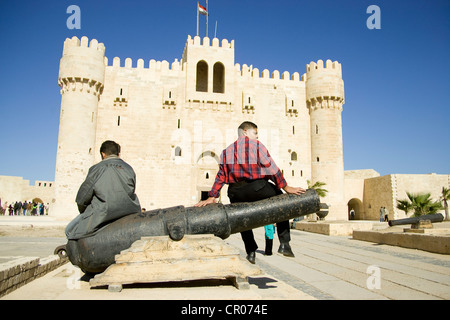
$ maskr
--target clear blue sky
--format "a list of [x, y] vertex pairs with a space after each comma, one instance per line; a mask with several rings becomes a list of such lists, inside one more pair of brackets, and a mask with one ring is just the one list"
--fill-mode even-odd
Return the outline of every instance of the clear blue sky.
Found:
[[[397, 173], [423, 174], [433, 172], [440, 174], [450, 174], [450, 0], [399, 1], [395, 0], [290, 0], [209, 0], [210, 35], [214, 35], [214, 24], [218, 21], [217, 38], [235, 39], [235, 62], [264, 69], [304, 73], [306, 64], [312, 61], [331, 59], [342, 63], [346, 97], [343, 114], [344, 165], [346, 170], [373, 168], [382, 175]], [[3, 1], [0, 5], [0, 175], [21, 176], [29, 180], [54, 180], [61, 94], [57, 83], [59, 63], [65, 38], [71, 36], [94, 38], [106, 45], [106, 55], [111, 63], [114, 57], [138, 59], [142, 58], [147, 64], [150, 59], [172, 61], [176, 58], [180, 59], [188, 35], [194, 36], [196, 31], [196, 0], [98, 1], [30, 1]], [[69, 30], [65, 24], [70, 15], [66, 13], [67, 6], [77, 4], [81, 10], [81, 30]], [[381, 9], [381, 29], [369, 30], [366, 25], [368, 6], [375, 4]], [[200, 32], [204, 35], [205, 27], [202, 22]], [[205, 6], [206, 0], [199, 0]]]

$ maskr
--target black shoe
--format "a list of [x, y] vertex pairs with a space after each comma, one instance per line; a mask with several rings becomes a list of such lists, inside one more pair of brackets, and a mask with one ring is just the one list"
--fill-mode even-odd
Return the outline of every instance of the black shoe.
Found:
[[246, 258], [250, 263], [255, 264], [255, 260], [256, 252], [254, 251], [255, 252], [250, 252], [247, 256]]
[[272, 254], [273, 242], [273, 239], [266, 239], [266, 243], [265, 250], [264, 254], [267, 256], [273, 255]]
[[281, 243], [279, 249], [278, 248], [278, 253], [285, 255], [283, 256], [291, 257], [295, 257], [294, 253], [293, 253], [291, 248], [289, 244], [290, 243]]

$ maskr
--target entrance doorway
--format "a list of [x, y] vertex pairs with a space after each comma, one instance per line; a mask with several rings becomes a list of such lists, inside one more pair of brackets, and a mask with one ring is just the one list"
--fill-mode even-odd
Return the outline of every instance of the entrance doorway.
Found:
[[[348, 203], [348, 219], [351, 220], [363, 220], [364, 218], [363, 206], [362, 201], [356, 198], [352, 198]], [[353, 218], [350, 214], [350, 211], [352, 210], [354, 211], [354, 215]]]
[[201, 191], [201, 201], [207, 200], [209, 198], [208, 193], [208, 191]]

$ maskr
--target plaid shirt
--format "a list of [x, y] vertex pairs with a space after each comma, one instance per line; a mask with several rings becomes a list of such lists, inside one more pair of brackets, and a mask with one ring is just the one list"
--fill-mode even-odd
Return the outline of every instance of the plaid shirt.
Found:
[[214, 184], [207, 196], [216, 198], [220, 196], [220, 191], [224, 183], [230, 184], [246, 180], [267, 179], [272, 180], [279, 189], [284, 188], [287, 184], [281, 172], [270, 155], [266, 147], [257, 140], [253, 140], [243, 136], [229, 146], [222, 152], [220, 162], [219, 171], [216, 176]]

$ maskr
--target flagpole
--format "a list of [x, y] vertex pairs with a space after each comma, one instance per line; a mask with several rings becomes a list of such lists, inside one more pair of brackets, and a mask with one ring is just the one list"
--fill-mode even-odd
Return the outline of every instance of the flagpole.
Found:
[[217, 30], [217, 21], [216, 19], [215, 28], [214, 38], [216, 38]]
[[199, 36], [199, 2], [197, 2], [197, 36]]
[[208, 37], [208, 21], [209, 11], [208, 4], [208, 0], [206, 0], [206, 12], [207, 10], [206, 17], [206, 37]]

